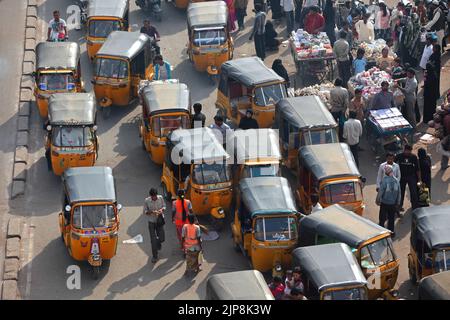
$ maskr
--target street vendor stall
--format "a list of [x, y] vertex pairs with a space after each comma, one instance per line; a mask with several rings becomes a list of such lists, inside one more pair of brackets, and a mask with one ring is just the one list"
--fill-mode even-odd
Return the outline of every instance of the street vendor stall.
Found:
[[302, 29], [298, 29], [297, 32], [291, 34], [289, 41], [292, 55], [296, 66], [297, 72], [301, 74], [300, 78], [301, 78], [302, 85], [321, 83], [327, 80], [332, 81], [334, 80], [335, 56], [329, 39], [325, 32], [314, 35], [310, 34]]
[[[377, 65], [378, 59], [382, 57], [382, 52], [383, 48], [387, 47], [387, 42], [383, 39], [377, 39], [370, 42], [361, 42], [355, 41], [353, 44], [352, 53], [356, 58], [356, 53], [359, 48], [364, 49], [365, 53], [364, 57], [367, 62], [367, 68], [369, 69]], [[396, 55], [390, 48], [388, 56], [392, 58], [393, 61], [396, 57]]]
[[294, 95], [297, 97], [302, 96], [318, 96], [320, 99], [330, 111], [331, 107], [329, 100], [330, 100], [330, 90], [334, 88], [334, 85], [330, 82], [323, 82], [325, 83], [318, 84], [311, 86], [298, 89], [294, 91]]

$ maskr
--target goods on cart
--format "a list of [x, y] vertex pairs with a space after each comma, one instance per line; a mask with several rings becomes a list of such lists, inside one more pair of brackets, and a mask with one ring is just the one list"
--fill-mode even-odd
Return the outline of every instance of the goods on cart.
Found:
[[334, 57], [334, 55], [330, 41], [328, 37], [324, 31], [316, 35], [310, 34], [302, 29], [298, 29], [297, 32], [292, 32], [290, 39], [290, 43], [296, 54], [297, 55], [293, 57], [298, 60], [302, 60]]
[[370, 110], [369, 116], [375, 125], [383, 132], [394, 131], [405, 128], [409, 128], [411, 127], [409, 123], [403, 116], [399, 109], [395, 108], [386, 108], [388, 109]]
[[[377, 61], [382, 55], [382, 51], [387, 45], [385, 40], [383, 39], [378, 39], [371, 42], [363, 42], [357, 43], [355, 44], [356, 48], [355, 50], [357, 50], [357, 48], [361, 48], [365, 50], [365, 56], [366, 60], [371, 61]], [[389, 52], [389, 56], [396, 58], [396, 54], [394, 53], [390, 50]]]
[[349, 90], [353, 95], [356, 88], [360, 88], [362, 91], [362, 96], [368, 101], [372, 99], [374, 95], [381, 91], [381, 83], [386, 80], [392, 86], [392, 78], [387, 72], [383, 71], [376, 67], [374, 67], [366, 71], [360, 73], [349, 79], [348, 86]]
[[331, 106], [329, 102], [330, 98], [330, 90], [335, 87], [334, 86], [333, 84], [329, 82], [325, 82], [325, 83], [315, 85], [299, 89], [298, 89], [294, 92], [295, 96], [314, 96], [312, 95], [318, 96], [325, 105], [331, 110]]

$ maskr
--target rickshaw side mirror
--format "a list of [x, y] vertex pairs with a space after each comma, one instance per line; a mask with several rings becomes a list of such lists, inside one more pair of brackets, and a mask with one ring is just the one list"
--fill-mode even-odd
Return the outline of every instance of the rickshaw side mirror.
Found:
[[47, 131], [50, 132], [52, 128], [52, 126], [51, 125], [47, 125], [46, 128]]
[[97, 125], [94, 125], [93, 127], [93, 131], [97, 131], [98, 128]]
[[117, 205], [117, 210], [120, 211], [121, 211], [122, 207], [122, 205], [120, 204]]
[[65, 211], [68, 212], [72, 211], [71, 210], [71, 206], [70, 205], [66, 205], [65, 207]]
[[367, 179], [364, 177], [361, 178], [362, 183], [366, 183]]

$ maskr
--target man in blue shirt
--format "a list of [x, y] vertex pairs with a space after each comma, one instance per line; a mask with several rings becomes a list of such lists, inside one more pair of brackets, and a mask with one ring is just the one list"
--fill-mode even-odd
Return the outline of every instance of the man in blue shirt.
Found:
[[365, 50], [361, 48], [360, 47], [357, 51], [357, 55], [356, 59], [353, 60], [353, 65], [354, 75], [366, 71], [367, 60], [364, 58], [365, 52]]
[[392, 237], [396, 236], [395, 235], [394, 227], [395, 223], [395, 215], [400, 204], [401, 196], [400, 182], [393, 175], [393, 169], [391, 165], [385, 165], [384, 169], [385, 175], [382, 180], [380, 186], [377, 197], [379, 201], [380, 206], [379, 217], [379, 226], [385, 227], [386, 220], [388, 220], [388, 229], [392, 231]]
[[381, 88], [382, 90], [374, 96], [371, 109], [374, 110], [384, 109], [389, 108], [396, 108], [395, 103], [393, 95], [393, 93], [389, 91], [389, 84], [386, 80], [381, 83]]

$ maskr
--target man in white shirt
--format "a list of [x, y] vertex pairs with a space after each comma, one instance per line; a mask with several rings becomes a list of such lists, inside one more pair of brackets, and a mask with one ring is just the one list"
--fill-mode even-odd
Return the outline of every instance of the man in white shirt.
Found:
[[219, 141], [220, 142], [225, 146], [228, 136], [226, 135], [230, 135], [232, 131], [230, 127], [223, 121], [223, 117], [217, 114], [214, 118], [214, 124], [210, 125], [210, 128], [213, 129], [214, 133]]
[[420, 67], [424, 70], [426, 70], [426, 64], [427, 64], [430, 57], [433, 52], [433, 46], [435, 41], [437, 41], [437, 36], [433, 34], [427, 34], [426, 39], [426, 44], [424, 48], [422, 56], [420, 62]]
[[47, 40], [50, 41], [64, 40], [68, 38], [68, 35], [66, 23], [63, 19], [60, 18], [60, 14], [58, 10], [54, 10], [53, 15], [54, 19], [50, 20], [47, 35]]
[[286, 26], [287, 33], [288, 39], [294, 30], [294, 26], [295, 22], [294, 21], [295, 17], [294, 13], [295, 7], [294, 0], [280, 0], [280, 5], [282, 6], [285, 13], [287, 28]]
[[355, 111], [349, 111], [349, 119], [344, 123], [343, 132], [343, 136], [346, 140], [354, 157], [357, 166], [359, 167], [358, 148], [359, 141], [362, 134], [362, 126], [360, 121], [357, 118], [356, 120], [357, 114]]
[[381, 182], [385, 174], [384, 171], [385, 166], [388, 165], [392, 166], [393, 172], [393, 176], [399, 180], [397, 181], [400, 181], [401, 175], [400, 168], [398, 164], [394, 162], [395, 158], [394, 154], [390, 152], [389, 151], [386, 155], [386, 161], [380, 164], [378, 171], [376, 182], [376, 191], [378, 192]]
[[375, 40], [374, 27], [374, 25], [369, 21], [370, 15], [370, 13], [366, 13], [363, 18], [363, 19], [358, 21], [355, 25], [355, 28], [358, 34], [358, 41], [363, 42], [370, 42]]

